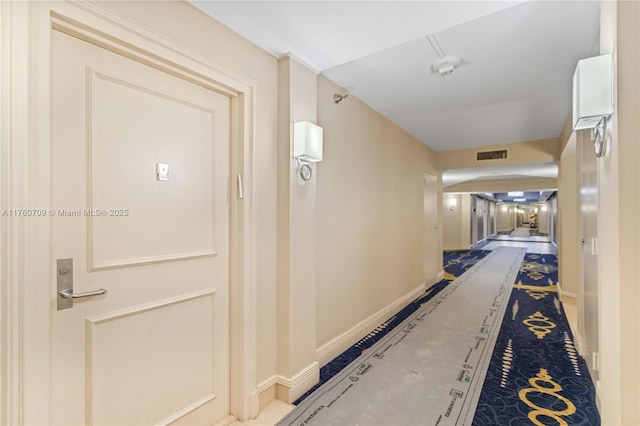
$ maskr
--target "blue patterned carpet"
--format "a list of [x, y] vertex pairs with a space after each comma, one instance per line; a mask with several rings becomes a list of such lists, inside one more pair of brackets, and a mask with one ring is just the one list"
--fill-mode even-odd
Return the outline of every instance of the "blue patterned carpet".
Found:
[[[595, 401], [595, 391], [584, 360], [578, 355], [573, 343], [573, 337], [557, 293], [557, 256], [549, 254], [527, 254], [522, 264], [495, 347], [473, 421], [477, 426], [512, 425], [600, 425], [600, 418]], [[444, 252], [445, 279], [432, 286], [428, 291], [378, 327], [363, 339], [320, 369], [320, 383], [296, 401], [296, 405], [349, 364], [425, 303], [436, 295], [452, 281], [485, 257], [491, 251], [473, 250], [473, 251]]]
[[557, 292], [557, 257], [553, 255], [527, 254], [522, 264], [496, 344], [489, 367], [473, 422], [474, 425], [600, 425], [600, 419], [595, 400], [595, 391], [585, 361], [578, 355], [573, 342], [573, 337]]

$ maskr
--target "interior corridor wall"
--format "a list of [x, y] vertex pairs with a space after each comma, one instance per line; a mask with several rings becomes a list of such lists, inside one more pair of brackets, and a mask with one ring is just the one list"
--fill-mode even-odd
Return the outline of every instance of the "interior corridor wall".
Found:
[[549, 234], [550, 228], [550, 224], [549, 203], [537, 205], [536, 206], [538, 209], [538, 232]]
[[559, 225], [557, 231], [559, 270], [559, 280], [562, 290], [573, 296], [577, 296], [579, 287], [579, 275], [575, 272], [580, 270], [581, 263], [582, 249], [580, 242], [580, 225], [577, 150], [577, 140], [576, 133], [572, 131], [562, 152], [559, 167], [558, 209]]
[[[324, 160], [317, 164], [317, 220], [318, 224], [317, 303], [317, 347], [332, 343], [355, 326], [421, 286], [429, 286], [436, 282], [438, 270], [423, 272], [423, 213], [424, 171], [436, 174], [435, 153], [427, 147], [351, 95], [337, 105], [333, 100], [333, 93], [345, 93], [342, 89], [324, 77], [318, 76], [318, 124], [324, 128]], [[439, 243], [437, 264], [442, 265], [442, 244]], [[437, 197], [437, 212], [441, 211], [441, 188]]]
[[640, 223], [638, 216], [640, 205], [640, 123], [640, 32], [640, 3], [633, 1], [609, 1], [601, 3], [600, 54], [614, 53], [615, 111], [607, 123], [606, 155], [598, 160], [598, 234], [599, 238], [598, 263], [600, 352], [600, 381], [597, 388], [602, 405], [601, 411], [603, 424], [640, 424], [640, 326], [640, 287], [637, 280], [640, 275]]
[[[470, 210], [470, 202], [471, 196], [468, 194], [455, 194], [447, 193], [443, 195], [442, 209], [443, 231], [443, 250], [468, 250], [470, 247], [471, 231]], [[455, 200], [455, 206], [452, 206], [452, 200]]]
[[512, 211], [513, 207], [505, 205], [499, 205], [497, 209], [497, 232], [508, 232], [514, 230], [514, 217]]
[[495, 201], [489, 201], [488, 218], [487, 216], [488, 224], [488, 236], [491, 237], [497, 234], [497, 219], [496, 215], [497, 205]]

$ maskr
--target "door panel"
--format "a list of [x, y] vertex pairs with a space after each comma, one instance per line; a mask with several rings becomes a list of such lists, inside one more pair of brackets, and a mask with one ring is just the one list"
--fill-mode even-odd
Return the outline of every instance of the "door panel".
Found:
[[[137, 264], [147, 261], [177, 259], [189, 256], [215, 254], [214, 211], [211, 195], [215, 183], [213, 157], [214, 124], [217, 112], [194, 103], [207, 101], [199, 98], [182, 99], [183, 93], [168, 95], [134, 82], [122, 80], [113, 75], [89, 68], [89, 103], [91, 110], [88, 125], [92, 130], [89, 143], [88, 176], [89, 203], [91, 208], [100, 209], [106, 206], [129, 209], [132, 213], [127, 215], [125, 220], [104, 220], [99, 217], [89, 217], [91, 268]], [[158, 163], [169, 165], [169, 181], [158, 182], [154, 166]], [[113, 239], [112, 235], [137, 235], [135, 245], [123, 239]], [[175, 219], [188, 217], [180, 226], [175, 226]], [[160, 117], [170, 118], [163, 122]], [[123, 215], [128, 212], [115, 212]]]
[[[211, 424], [229, 413], [229, 209], [228, 190], [229, 158], [229, 98], [60, 32], [53, 30], [53, 87], [51, 203], [52, 215], [51, 249], [53, 307], [52, 324], [52, 420], [54, 424]], [[106, 295], [75, 300], [73, 309], [56, 310], [57, 277], [56, 259], [73, 258], [74, 293], [104, 288]], [[168, 166], [168, 180], [163, 180], [157, 169]]]
[[[217, 396], [213, 361], [216, 344], [214, 317], [216, 299], [214, 290], [149, 305], [87, 318], [86, 323], [87, 333], [86, 356], [89, 385], [87, 393], [90, 423], [99, 424], [131, 424], [142, 425], [171, 422], [184, 410], [214, 400]], [[160, 389], [163, 395], [151, 390]]]
[[476, 195], [470, 195], [470, 207], [471, 211], [470, 218], [471, 223], [470, 225], [471, 233], [470, 231], [471, 236], [470, 247], [472, 248], [476, 246], [478, 242], [478, 224], [477, 197]]
[[476, 212], [477, 234], [476, 244], [480, 243], [485, 240], [485, 200], [481, 198], [476, 196]]

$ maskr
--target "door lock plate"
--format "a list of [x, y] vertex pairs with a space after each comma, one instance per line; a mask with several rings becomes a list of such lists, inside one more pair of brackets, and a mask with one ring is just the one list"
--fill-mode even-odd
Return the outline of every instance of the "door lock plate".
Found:
[[68, 258], [66, 259], [58, 259], [56, 267], [57, 285], [57, 289], [56, 293], [57, 297], [57, 309], [58, 311], [71, 308], [73, 307], [73, 298], [65, 299], [60, 295], [60, 291], [68, 289], [73, 292], [73, 258]]

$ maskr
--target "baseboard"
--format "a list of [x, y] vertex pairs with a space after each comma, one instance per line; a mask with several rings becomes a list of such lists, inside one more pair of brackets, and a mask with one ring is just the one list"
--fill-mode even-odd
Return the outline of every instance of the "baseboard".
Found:
[[443, 248], [443, 251], [457, 251], [470, 250], [471, 246], [469, 245], [458, 245], [454, 246], [447, 246]]
[[215, 426], [229, 426], [233, 424], [237, 419], [235, 416], [229, 415], [217, 421], [214, 425]]
[[583, 347], [583, 339], [581, 335], [577, 330], [574, 336], [574, 345], [578, 353], [578, 354], [584, 358]]
[[431, 287], [439, 282], [444, 279], [445, 273], [444, 269], [440, 270], [436, 278], [436, 282], [431, 284], [431, 285], [426, 287], [426, 291], [427, 290]]
[[271, 402], [276, 399], [276, 386], [278, 382], [280, 375], [274, 375], [259, 383], [256, 387], [256, 391], [258, 395], [260, 409], [267, 405]]
[[363, 338], [382, 323], [405, 307], [409, 303], [425, 292], [426, 288], [424, 282], [406, 294], [348, 330], [322, 346], [316, 350], [316, 360], [322, 366], [326, 364]]
[[558, 294], [561, 296], [572, 298], [577, 300], [577, 294], [572, 292], [570, 292], [563, 290], [560, 282], [558, 282], [556, 283], [558, 290]]
[[266, 383], [264, 382], [258, 385], [257, 389], [259, 405], [259, 410], [261, 410], [267, 406], [272, 402], [277, 399], [276, 393], [277, 389], [277, 378], [273, 375]]
[[259, 404], [261, 409], [276, 399], [291, 403], [295, 401], [312, 387], [319, 382], [319, 376], [320, 367], [318, 362], [314, 362], [291, 377], [276, 374], [265, 380], [257, 385], [256, 390], [259, 396]]

